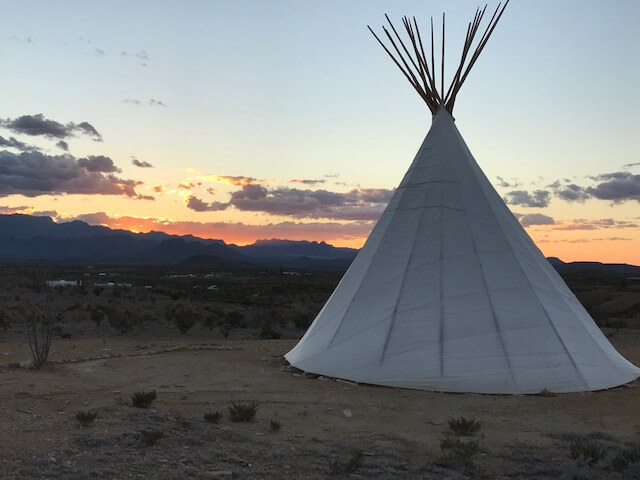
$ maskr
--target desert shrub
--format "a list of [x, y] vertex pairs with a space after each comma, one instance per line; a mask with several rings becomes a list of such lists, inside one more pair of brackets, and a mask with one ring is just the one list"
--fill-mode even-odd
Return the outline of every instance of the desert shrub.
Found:
[[143, 430], [140, 436], [142, 442], [148, 446], [152, 446], [156, 444], [159, 439], [163, 437], [164, 433], [162, 430]]
[[222, 412], [216, 411], [212, 412], [208, 412], [204, 414], [204, 420], [210, 423], [214, 424], [218, 424], [222, 418], [223, 416]]
[[329, 469], [331, 474], [338, 475], [354, 474], [363, 466], [364, 460], [364, 454], [358, 450], [357, 452], [353, 453], [349, 459], [345, 461], [336, 460], [329, 462]]
[[274, 328], [271, 320], [263, 320], [261, 326], [260, 339], [279, 339], [282, 337], [282, 333]]
[[9, 325], [9, 319], [7, 314], [4, 310], [0, 310], [0, 329], [4, 329], [5, 331], [8, 327]]
[[90, 319], [95, 322], [96, 326], [100, 326], [101, 322], [103, 321], [105, 317], [105, 313], [100, 307], [92, 306], [88, 306], [87, 308], [88, 310]]
[[281, 427], [281, 425], [279, 421], [275, 420], [270, 420], [270, 431], [272, 432], [276, 432], [280, 431]]
[[308, 329], [313, 321], [315, 316], [307, 313], [297, 312], [293, 317], [293, 322], [296, 328], [301, 329]]
[[463, 416], [456, 418], [450, 418], [448, 421], [448, 428], [453, 435], [462, 436], [472, 436], [476, 433], [480, 431], [481, 427], [481, 423], [475, 419], [467, 419]]
[[542, 390], [541, 390], [538, 395], [544, 397], [549, 397], [547, 398], [554, 397], [557, 395], [554, 392], [546, 388]]
[[248, 422], [253, 421], [257, 412], [259, 408], [259, 404], [254, 401], [250, 402], [231, 402], [228, 406], [229, 413], [230, 419], [234, 422]]
[[631, 445], [630, 447], [620, 451], [615, 455], [611, 462], [612, 466], [615, 471], [620, 472], [624, 471], [630, 464], [640, 463], [640, 443], [635, 445]]
[[97, 417], [97, 412], [96, 412], [88, 410], [84, 411], [81, 411], [76, 414], [76, 418], [84, 428], [90, 426]]
[[468, 474], [473, 473], [477, 468], [473, 462], [473, 457], [478, 453], [480, 449], [478, 441], [474, 440], [462, 440], [462, 439], [446, 437], [440, 441], [440, 447], [442, 451], [442, 455], [437, 459], [436, 464], [443, 467], [458, 469], [463, 471]]
[[606, 321], [604, 326], [609, 328], [620, 329], [624, 329], [629, 328], [629, 325], [624, 320], [620, 319], [616, 319], [612, 320]]
[[157, 394], [155, 390], [151, 391], [142, 391], [136, 392], [131, 396], [133, 406], [139, 408], [146, 408], [157, 398]]
[[597, 442], [580, 439], [575, 439], [570, 441], [568, 447], [569, 453], [569, 457], [573, 459], [581, 459], [591, 465], [595, 464], [606, 456], [606, 448]]
[[219, 319], [218, 322], [219, 327], [222, 334], [225, 338], [229, 336], [230, 332], [234, 329], [239, 328], [246, 328], [247, 325], [244, 314], [239, 310], [234, 310], [225, 316]]
[[192, 307], [179, 304], [175, 305], [171, 305], [167, 307], [165, 313], [166, 317], [170, 322], [175, 324], [181, 334], [183, 335], [189, 331], [200, 319], [201, 315], [199, 311]]
[[64, 339], [70, 339], [72, 336], [72, 334], [68, 332], [62, 332], [60, 336]]
[[34, 368], [38, 369], [45, 365], [47, 361], [53, 335], [53, 329], [54, 323], [52, 315], [42, 315], [35, 309], [27, 321], [27, 339], [32, 355]]
[[110, 326], [124, 334], [128, 332], [134, 328], [139, 322], [136, 318], [128, 309], [122, 312], [113, 308], [101, 307], [105, 312], [109, 322]]

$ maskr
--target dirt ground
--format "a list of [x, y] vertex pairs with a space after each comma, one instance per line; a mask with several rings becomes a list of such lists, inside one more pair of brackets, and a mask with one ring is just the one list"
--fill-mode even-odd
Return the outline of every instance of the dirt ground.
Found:
[[[54, 338], [50, 364], [39, 371], [15, 365], [30, 360], [29, 348], [21, 332], [9, 332], [0, 336], [0, 478], [124, 478], [173, 478], [308, 479], [333, 477], [331, 462], [346, 462], [357, 452], [364, 452], [363, 464], [350, 478], [522, 478], [613, 479], [640, 478], [640, 461], [618, 471], [612, 466], [615, 457], [629, 442], [640, 442], [640, 382], [603, 392], [541, 396], [513, 396], [435, 393], [361, 385], [302, 374], [288, 366], [281, 356], [295, 345], [295, 340], [214, 341], [191, 336], [159, 338], [128, 336]], [[480, 450], [466, 467], [439, 466], [448, 418], [461, 416], [478, 419], [483, 426], [476, 436]], [[618, 350], [635, 364], [640, 364], [640, 331], [619, 330], [610, 338]], [[606, 456], [591, 465], [586, 460], [570, 458], [568, 445], [577, 439], [588, 439], [606, 449]], [[226, 406], [232, 401], [259, 401], [256, 419], [249, 423], [232, 423]], [[131, 406], [132, 392], [156, 389], [158, 398], [146, 410]], [[93, 410], [99, 415], [90, 427], [81, 427], [75, 416], [80, 410]], [[142, 430], [161, 430], [164, 436], [151, 447], [140, 440]], [[206, 422], [202, 415], [213, 410], [225, 413], [218, 426]], [[279, 432], [270, 431], [272, 419], [281, 425]]]

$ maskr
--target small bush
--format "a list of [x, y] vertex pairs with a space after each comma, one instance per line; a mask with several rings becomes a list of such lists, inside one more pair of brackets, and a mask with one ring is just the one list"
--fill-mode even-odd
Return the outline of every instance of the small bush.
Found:
[[84, 428], [90, 426], [97, 417], [97, 412], [87, 410], [85, 411], [81, 411], [76, 414], [76, 418]]
[[557, 395], [554, 392], [546, 388], [542, 390], [541, 390], [538, 395], [544, 397], [549, 397], [547, 398], [554, 397]]
[[35, 309], [27, 321], [27, 339], [32, 355], [34, 368], [38, 369], [46, 364], [50, 350], [52, 340], [54, 325], [54, 320], [52, 315], [41, 314]]
[[248, 422], [253, 421], [257, 412], [259, 408], [259, 404], [254, 401], [250, 402], [231, 402], [228, 406], [230, 419], [234, 422]]
[[296, 328], [305, 330], [309, 328], [314, 319], [312, 315], [299, 312], [295, 312], [297, 313], [293, 317], [293, 322]]
[[631, 446], [627, 449], [618, 452], [612, 460], [612, 466], [615, 471], [620, 472], [624, 471], [630, 464], [640, 463], [640, 444], [636, 444]]
[[587, 441], [580, 439], [575, 439], [570, 442], [568, 447], [569, 451], [569, 458], [576, 459], [582, 458], [586, 462], [591, 465], [595, 464], [606, 456], [606, 448], [597, 442], [593, 441]]
[[214, 412], [208, 412], [204, 414], [204, 420], [210, 423], [214, 424], [218, 424], [222, 418], [223, 416], [222, 412], [216, 411]]
[[141, 438], [142, 442], [148, 446], [152, 446], [156, 444], [159, 439], [163, 437], [164, 433], [162, 430], [143, 430], [141, 433]]
[[462, 416], [458, 418], [452, 418], [448, 420], [448, 427], [451, 432], [455, 435], [460, 436], [472, 436], [481, 430], [481, 423], [475, 419], [467, 419]]
[[123, 312], [111, 308], [102, 307], [108, 319], [109, 325], [123, 334], [127, 333], [140, 323], [137, 317], [132, 314], [128, 309]]
[[276, 432], [280, 431], [281, 427], [281, 425], [279, 421], [275, 420], [271, 420], [270, 423], [270, 431], [275, 433]]
[[157, 398], [157, 394], [155, 390], [146, 392], [145, 391], [135, 392], [132, 396], [132, 406], [139, 408], [146, 408]]
[[472, 474], [477, 469], [473, 462], [473, 458], [479, 451], [479, 443], [475, 440], [469, 440], [453, 439], [448, 437], [441, 440], [440, 446], [443, 453], [435, 463], [442, 467], [459, 469], [468, 474]]
[[357, 452], [353, 453], [349, 460], [345, 461], [338, 461], [340, 460], [331, 461], [329, 465], [330, 473], [337, 475], [351, 474], [355, 473], [363, 466], [364, 460], [364, 454], [358, 450]]
[[224, 337], [227, 338], [231, 332], [233, 330], [237, 328], [246, 328], [247, 325], [244, 314], [239, 310], [234, 310], [225, 317], [218, 319], [218, 323], [221, 332]]
[[274, 328], [272, 322], [268, 320], [262, 321], [261, 329], [260, 338], [269, 340], [270, 339], [279, 339], [282, 337], [282, 333]]
[[179, 304], [177, 305], [168, 306], [165, 312], [166, 317], [170, 322], [175, 324], [179, 331], [182, 335], [186, 334], [200, 319], [201, 315], [199, 311], [190, 307]]

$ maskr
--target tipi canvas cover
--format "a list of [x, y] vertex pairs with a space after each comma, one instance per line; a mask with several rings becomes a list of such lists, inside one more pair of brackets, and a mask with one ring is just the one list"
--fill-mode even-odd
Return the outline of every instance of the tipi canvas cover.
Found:
[[285, 357], [293, 366], [313, 373], [367, 383], [437, 391], [518, 394], [544, 391], [571, 392], [605, 389], [629, 382], [640, 376], [640, 371], [615, 350], [595, 323], [512, 214], [473, 158], [454, 122], [449, 110], [440, 103], [434, 114], [432, 126], [414, 160], [370, 236], [322, 310], [299, 343]]

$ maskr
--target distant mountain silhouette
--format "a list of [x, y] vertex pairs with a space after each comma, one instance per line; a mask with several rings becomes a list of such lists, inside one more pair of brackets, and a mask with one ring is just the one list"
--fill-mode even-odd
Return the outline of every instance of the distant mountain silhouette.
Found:
[[[0, 263], [88, 264], [157, 265], [199, 265], [217, 269], [256, 268], [331, 269], [346, 270], [359, 250], [333, 246], [324, 242], [284, 240], [280, 239], [260, 240], [251, 245], [243, 246], [228, 244], [221, 240], [204, 239], [190, 235], [180, 236], [167, 234], [163, 232], [135, 233], [125, 230], [116, 230], [101, 226], [93, 226], [81, 221], [57, 223], [48, 217], [38, 217], [20, 214], [0, 215]], [[588, 271], [616, 273], [640, 277], [640, 267], [626, 264], [605, 264], [597, 262], [566, 262], [551, 256], [548, 261], [561, 273]]]
[[80, 264], [200, 265], [221, 268], [317, 268], [346, 269], [358, 252], [354, 249], [334, 247], [324, 242], [316, 242], [280, 240], [261, 240], [249, 246], [230, 245], [221, 240], [202, 239], [191, 235], [179, 236], [161, 232], [135, 233], [125, 230], [115, 230], [100, 226], [93, 226], [81, 221], [57, 223], [48, 217], [38, 217], [20, 214], [0, 215], [0, 262], [24, 263]]
[[627, 264], [606, 264], [599, 262], [578, 261], [566, 263], [556, 257], [548, 257], [547, 259], [559, 273], [565, 273], [589, 271], [596, 272], [621, 274], [632, 275], [640, 275], [640, 266], [636, 266]]

